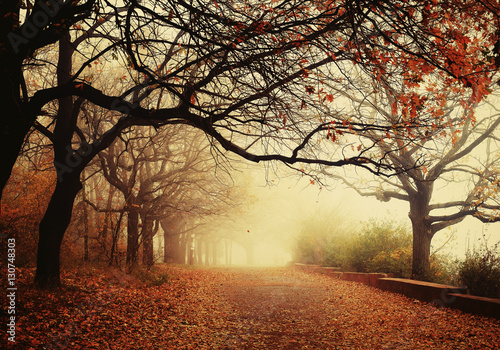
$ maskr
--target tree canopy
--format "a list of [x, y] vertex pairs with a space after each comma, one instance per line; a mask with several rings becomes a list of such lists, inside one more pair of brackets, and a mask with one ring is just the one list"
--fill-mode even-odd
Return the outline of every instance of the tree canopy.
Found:
[[[81, 188], [80, 173], [97, 154], [111, 145], [125, 129], [138, 125], [148, 125], [157, 128], [167, 124], [185, 124], [202, 130], [220, 152], [230, 151], [254, 162], [276, 160], [304, 169], [304, 163], [332, 166], [357, 165], [379, 175], [389, 175], [413, 169], [417, 163], [396, 168], [368, 152], [378, 143], [369, 137], [374, 132], [405, 134], [410, 143], [430, 132], [435, 133], [446, 124], [440, 117], [439, 97], [424, 102], [416, 93], [427, 73], [437, 72], [435, 92], [440, 87], [464, 89], [463, 107], [467, 109], [486, 95], [499, 59], [499, 5], [494, 0], [410, 1], [233, 1], [200, 0], [124, 1], [16, 1], [2, 1], [0, 32], [0, 102], [5, 111], [1, 121], [1, 156], [0, 189], [4, 188], [27, 134], [34, 128], [52, 142], [58, 182], [40, 229], [37, 281], [43, 284], [58, 283], [60, 243], [69, 222], [75, 196]], [[345, 87], [366, 79], [373, 81], [375, 90], [388, 85], [392, 79], [414, 91], [409, 94], [400, 94], [395, 90], [387, 90], [386, 102], [390, 102], [394, 119], [376, 120], [367, 115], [351, 116], [337, 101]], [[83, 104], [94, 105], [110, 115], [91, 135], [82, 132], [86, 120], [81, 112]], [[424, 103], [429, 110], [423, 119], [415, 113]], [[361, 139], [356, 145], [341, 136], [346, 134]], [[103, 89], [102, 79], [117, 89]]]
[[[364, 73], [379, 79], [402, 72], [401, 83], [409, 84], [418, 80], [421, 73], [437, 68], [472, 89], [476, 100], [485, 93], [486, 79], [484, 72], [489, 66], [479, 65], [470, 58], [495, 59], [497, 9], [492, 2], [464, 1], [390, 1], [357, 1], [351, 2], [285, 1], [281, 2], [183, 1], [126, 2], [122, 8], [113, 3], [96, 1], [76, 2], [36, 1], [20, 7], [16, 1], [6, 1], [2, 7], [3, 23], [2, 68], [6, 79], [4, 96], [14, 96], [16, 104], [8, 103], [9, 116], [5, 121], [7, 130], [13, 133], [17, 124], [23, 124], [23, 135], [45, 113], [44, 105], [67, 96], [78, 96], [98, 106], [121, 113], [123, 117], [113, 130], [133, 124], [154, 123], [187, 123], [202, 129], [224, 148], [254, 161], [274, 159], [290, 162], [321, 162], [331, 165], [355, 164], [377, 168], [381, 165], [360, 153], [329, 159], [319, 159], [308, 154], [316, 135], [329, 132], [332, 120], [337, 130], [362, 132], [368, 128], [392, 128], [400, 125], [373, 125], [367, 120], [352, 124], [348, 116], [337, 113], [329, 121], [321, 122], [326, 109], [333, 109], [323, 102], [335, 100], [334, 94], [322, 85], [326, 81], [341, 88], [343, 83], [350, 80], [350, 68], [356, 64]], [[75, 65], [64, 81], [48, 78], [58, 74], [44, 53], [66, 35], [73, 47], [78, 47], [77, 57], [72, 58]], [[125, 81], [119, 94], [109, 95], [93, 86], [93, 76], [107, 74], [112, 70], [120, 70]], [[45, 86], [29, 84], [34, 68], [45, 77]], [[149, 105], [144, 101], [152, 95], [160, 97]], [[392, 96], [403, 104], [407, 96]], [[416, 121], [409, 126], [419, 126]]]

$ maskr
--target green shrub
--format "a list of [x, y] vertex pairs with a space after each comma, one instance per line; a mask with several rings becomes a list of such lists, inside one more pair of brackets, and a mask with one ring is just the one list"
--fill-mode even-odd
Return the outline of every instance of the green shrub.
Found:
[[392, 221], [371, 221], [366, 223], [361, 232], [354, 239], [350, 248], [350, 252], [348, 260], [351, 268], [358, 272], [379, 272], [392, 273], [397, 277], [407, 277], [411, 276], [412, 238], [411, 234], [406, 226]]
[[495, 298], [500, 298], [500, 256], [497, 252], [487, 249], [479, 251], [468, 252], [464, 261], [460, 264], [458, 274], [460, 283], [468, 288], [470, 294], [480, 296]]
[[458, 269], [456, 263], [456, 261], [452, 261], [449, 257], [443, 254], [432, 254], [430, 258], [430, 269], [427, 281], [444, 284], [453, 285], [457, 285], [457, 277]]
[[296, 246], [294, 254], [294, 260], [301, 263], [340, 267], [346, 270], [362, 272], [381, 272], [392, 273], [398, 277], [411, 277], [412, 238], [407, 227], [392, 221], [385, 221], [381, 222], [373, 221], [367, 222], [361, 230], [354, 228], [341, 220], [330, 215], [327, 220], [305, 222], [300, 234], [296, 240]]
[[[340, 220], [332, 215], [326, 220], [316, 220], [304, 221], [300, 234], [297, 238], [294, 254], [294, 261], [325, 266], [341, 267], [345, 271], [393, 273], [395, 277], [411, 278], [412, 252], [412, 237], [411, 230], [408, 226], [391, 220], [379, 221], [373, 220], [363, 224], [362, 229], [356, 229], [344, 221]], [[427, 280], [438, 283], [451, 283], [453, 275], [453, 267], [447, 257], [440, 254], [434, 254], [430, 256], [431, 269]]]
[[412, 253], [411, 246], [407, 247], [403, 247], [397, 248], [391, 251], [382, 251], [377, 254], [367, 262], [367, 272], [376, 272], [393, 273], [395, 277], [407, 277], [411, 276], [411, 269]]

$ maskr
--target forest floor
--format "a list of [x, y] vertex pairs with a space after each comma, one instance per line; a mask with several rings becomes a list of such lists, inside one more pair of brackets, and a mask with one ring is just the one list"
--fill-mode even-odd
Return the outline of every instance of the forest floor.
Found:
[[353, 282], [344, 281], [321, 275], [296, 271], [292, 268], [187, 268], [169, 265], [159, 265], [152, 271], [128, 275], [119, 271], [88, 267], [66, 271], [63, 276], [64, 287], [58, 292], [40, 292], [29, 287], [33, 270], [17, 270], [16, 331], [14, 345], [7, 341], [6, 306], [2, 305], [2, 341], [0, 348], [25, 349], [306, 349], [500, 349], [500, 321], [468, 314], [418, 301]]

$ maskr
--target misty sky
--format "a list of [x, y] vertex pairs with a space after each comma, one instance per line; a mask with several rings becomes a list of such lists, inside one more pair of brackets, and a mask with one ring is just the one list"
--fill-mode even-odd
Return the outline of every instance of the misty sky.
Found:
[[[337, 213], [354, 224], [371, 219], [379, 218], [393, 219], [411, 226], [408, 216], [409, 207], [407, 202], [395, 200], [382, 202], [370, 197], [362, 197], [351, 189], [347, 189], [339, 183], [328, 188], [320, 188], [318, 184], [313, 185], [308, 177], [299, 175], [285, 176], [281, 175], [288, 172], [280, 170], [280, 175], [275, 175], [273, 171], [265, 172], [261, 166], [250, 166], [250, 169], [235, 173], [234, 177], [236, 185], [241, 185], [243, 177], [252, 197], [248, 199], [249, 206], [247, 210], [233, 219], [232, 229], [265, 237], [266, 242], [256, 246], [256, 262], [263, 264], [284, 263], [291, 258], [282, 252], [288, 252], [293, 243], [293, 239], [300, 229], [299, 222], [305, 218], [321, 216], [331, 212]], [[461, 223], [437, 233], [433, 240], [433, 247], [439, 247], [453, 235], [443, 251], [459, 258], [464, 258], [467, 245], [472, 247], [482, 242], [482, 230], [489, 237], [488, 244], [491, 247], [500, 240], [500, 223], [492, 224], [482, 224], [478, 220], [468, 217]], [[439, 196], [452, 198], [456, 191], [455, 187], [441, 187], [436, 191]], [[236, 247], [233, 254], [233, 263], [244, 263], [242, 253]]]

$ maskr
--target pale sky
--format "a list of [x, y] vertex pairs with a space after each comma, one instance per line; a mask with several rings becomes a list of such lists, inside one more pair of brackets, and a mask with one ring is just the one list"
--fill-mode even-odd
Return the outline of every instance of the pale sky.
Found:
[[[371, 197], [361, 197], [354, 190], [344, 188], [340, 183], [331, 189], [322, 189], [317, 185], [312, 185], [308, 177], [293, 176], [281, 179], [272, 173], [268, 173], [268, 182], [272, 185], [266, 186], [266, 177], [264, 171], [252, 166], [251, 175], [246, 171], [239, 174], [245, 177], [250, 186], [249, 192], [252, 196], [250, 208], [235, 220], [234, 229], [265, 237], [265, 241], [256, 247], [256, 260], [263, 264], [286, 263], [291, 257], [284, 252], [291, 246], [291, 241], [300, 228], [298, 222], [308, 217], [330, 211], [336, 212], [354, 223], [376, 218], [383, 218], [392, 219], [410, 225], [408, 214], [409, 208], [407, 202], [392, 200], [388, 202], [381, 202]], [[482, 230], [489, 237], [488, 246], [492, 246], [500, 240], [500, 223], [492, 224], [483, 224], [472, 218], [466, 218], [463, 222], [437, 233], [433, 240], [433, 247], [440, 247], [452, 233], [453, 237], [447, 244], [443, 251], [459, 258], [464, 258], [467, 245], [472, 247], [482, 242]], [[449, 190], [441, 188], [439, 192], [440, 196], [450, 197], [455, 190], [451, 188]], [[238, 262], [238, 256], [244, 254], [235, 248], [232, 261]], [[235, 183], [239, 182], [238, 175], [235, 175]], [[240, 263], [244, 263], [242, 255]]]

